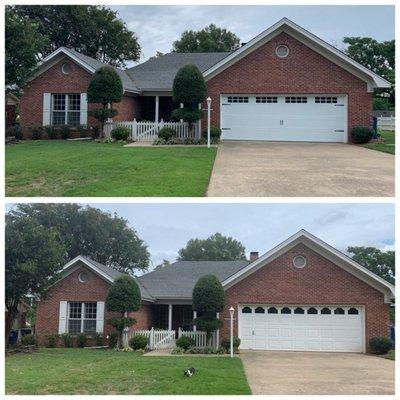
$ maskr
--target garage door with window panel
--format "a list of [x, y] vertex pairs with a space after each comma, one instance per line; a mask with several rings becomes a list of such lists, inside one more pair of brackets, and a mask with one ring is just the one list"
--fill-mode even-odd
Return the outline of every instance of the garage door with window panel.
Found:
[[363, 308], [359, 306], [341, 306], [261, 305], [241, 305], [239, 309], [239, 336], [241, 340], [240, 348], [245, 349], [308, 351], [364, 352]]
[[221, 119], [222, 139], [229, 140], [252, 140], [285, 141], [332, 142], [347, 142], [347, 97], [343, 95], [260, 95], [244, 95], [221, 95]]

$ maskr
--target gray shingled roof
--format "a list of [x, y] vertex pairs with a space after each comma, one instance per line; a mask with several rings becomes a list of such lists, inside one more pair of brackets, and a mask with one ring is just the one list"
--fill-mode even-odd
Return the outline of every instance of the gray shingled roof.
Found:
[[[104, 66], [110, 66], [110, 65], [78, 52], [76, 50], [69, 48], [64, 48], [68, 51], [71, 52], [74, 56], [78, 58], [82, 61], [87, 64], [92, 68], [96, 70]], [[124, 90], [138, 92], [140, 91], [135, 85], [134, 83], [127, 73], [128, 72], [112, 66], [121, 78]]]
[[180, 261], [138, 277], [139, 282], [156, 298], [191, 298], [193, 289], [198, 279], [206, 274], [214, 274], [221, 282], [241, 269], [249, 263], [248, 261]]
[[160, 57], [154, 58], [127, 70], [128, 74], [134, 82], [136, 86], [143, 90], [156, 90], [160, 89], [165, 90], [172, 90], [173, 79], [180, 68], [187, 64], [193, 64], [197, 66], [201, 72], [205, 71], [230, 54], [231, 53], [169, 53]]

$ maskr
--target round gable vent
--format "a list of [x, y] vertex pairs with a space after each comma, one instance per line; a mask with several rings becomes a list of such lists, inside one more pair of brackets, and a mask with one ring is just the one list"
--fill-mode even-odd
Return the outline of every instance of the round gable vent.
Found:
[[304, 268], [306, 265], [307, 261], [305, 257], [303, 256], [295, 256], [293, 259], [293, 265], [297, 268]]
[[285, 45], [278, 45], [275, 50], [276, 54], [279, 58], [284, 58], [288, 56], [289, 54], [289, 48]]
[[72, 69], [70, 64], [66, 62], [62, 64], [61, 69], [63, 74], [65, 75], [69, 75]]
[[81, 283], [85, 283], [87, 282], [89, 278], [87, 272], [82, 271], [82, 272], [79, 273], [78, 278]]

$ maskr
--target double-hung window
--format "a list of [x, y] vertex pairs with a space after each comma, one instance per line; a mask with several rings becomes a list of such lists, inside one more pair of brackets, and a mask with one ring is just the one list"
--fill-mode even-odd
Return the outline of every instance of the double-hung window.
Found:
[[97, 302], [68, 302], [68, 333], [73, 334], [81, 333], [92, 334], [96, 333], [96, 326], [97, 306]]
[[80, 123], [81, 101], [81, 94], [52, 94], [51, 109], [51, 125], [57, 126], [58, 125], [68, 125], [72, 127], [77, 127]]

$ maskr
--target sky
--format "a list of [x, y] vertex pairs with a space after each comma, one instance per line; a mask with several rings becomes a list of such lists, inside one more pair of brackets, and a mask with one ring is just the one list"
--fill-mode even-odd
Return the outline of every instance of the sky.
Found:
[[137, 34], [142, 50], [141, 63], [160, 51], [164, 53], [171, 51], [172, 43], [179, 38], [185, 30], [199, 30], [213, 23], [220, 27], [225, 28], [235, 33], [245, 43], [285, 16], [327, 42], [343, 49], [342, 39], [346, 36], [366, 36], [375, 38], [379, 41], [392, 40], [395, 34], [394, 29], [394, 6], [363, 6], [359, 5], [317, 6], [308, 5], [292, 6], [255, 5], [251, 6], [219, 5], [211, 6], [207, 5], [169, 6], [116, 5], [110, 7], [118, 12], [120, 17], [125, 21], [129, 29]]
[[348, 246], [371, 246], [386, 250], [394, 250], [394, 204], [347, 203], [339, 204], [320, 203], [310, 204], [289, 203], [284, 204], [266, 203], [124, 203], [111, 204], [98, 203], [89, 205], [111, 213], [115, 213], [128, 220], [129, 226], [135, 229], [140, 237], [147, 244], [151, 257], [150, 270], [164, 259], [175, 262], [179, 249], [184, 248], [189, 238], [206, 238], [217, 232], [237, 239], [245, 246], [247, 257], [250, 251], [258, 251], [261, 255], [289, 237], [301, 229], [305, 229], [334, 247], [345, 252]]

